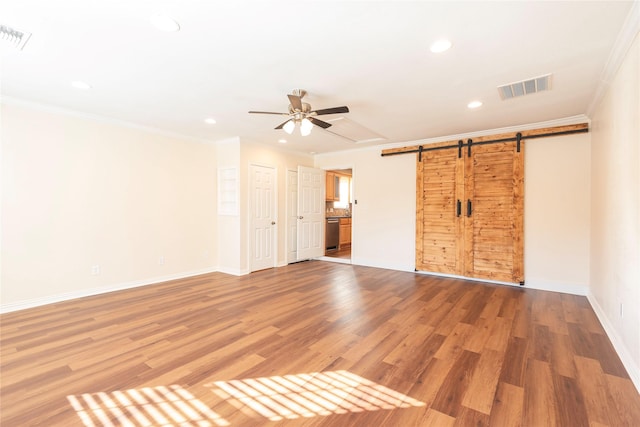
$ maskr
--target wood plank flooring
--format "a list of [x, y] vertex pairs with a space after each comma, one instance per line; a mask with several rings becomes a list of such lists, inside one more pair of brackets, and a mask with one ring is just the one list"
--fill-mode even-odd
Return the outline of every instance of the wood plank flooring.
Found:
[[238, 277], [216, 273], [30, 309], [1, 315], [1, 421], [2, 427], [25, 426], [292, 426], [640, 426], [640, 398], [585, 297], [319, 261], [309, 261]]

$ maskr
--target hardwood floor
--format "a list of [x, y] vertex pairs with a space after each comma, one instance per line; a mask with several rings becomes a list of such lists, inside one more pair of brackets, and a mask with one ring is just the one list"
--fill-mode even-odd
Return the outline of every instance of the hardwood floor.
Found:
[[217, 273], [97, 296], [1, 315], [1, 426], [142, 426], [146, 425], [233, 426], [578, 426], [640, 426], [640, 398], [589, 304], [584, 297], [341, 264], [311, 261], [237, 277]]
[[351, 259], [351, 246], [348, 246], [332, 251], [327, 251], [325, 254], [326, 257], [345, 259]]

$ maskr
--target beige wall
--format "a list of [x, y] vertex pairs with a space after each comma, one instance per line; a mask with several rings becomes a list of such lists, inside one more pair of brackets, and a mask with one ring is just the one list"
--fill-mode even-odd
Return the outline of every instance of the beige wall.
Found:
[[315, 167], [323, 169], [339, 169], [352, 168], [353, 199], [358, 201], [352, 204], [352, 260], [354, 264], [409, 271], [413, 271], [415, 266], [415, 158], [411, 155], [381, 157], [379, 148], [357, 150], [318, 155], [315, 159]]
[[[2, 306], [35, 303], [43, 299], [77, 296], [215, 269], [217, 260], [216, 233], [215, 146], [107, 122], [16, 104], [2, 104], [2, 267], [1, 286]], [[100, 275], [91, 275], [93, 265], [100, 265]]]
[[590, 218], [590, 134], [571, 135], [528, 140], [525, 144], [525, 281], [527, 286], [537, 288], [586, 295], [588, 291], [589, 278]]
[[636, 32], [635, 40], [592, 117], [592, 166], [591, 275], [590, 300], [636, 384], [640, 389], [640, 147], [640, 43]]

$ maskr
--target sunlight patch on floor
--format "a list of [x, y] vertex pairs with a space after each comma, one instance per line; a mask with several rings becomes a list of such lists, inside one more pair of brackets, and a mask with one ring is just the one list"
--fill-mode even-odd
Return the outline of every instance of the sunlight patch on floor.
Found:
[[[221, 399], [252, 418], [265, 418], [271, 421], [383, 410], [414, 407], [424, 407], [425, 403], [366, 379], [347, 371], [343, 370], [225, 381], [215, 381], [206, 385]], [[85, 427], [110, 427], [121, 426], [128, 427], [151, 426], [167, 427], [177, 425], [204, 427], [227, 426], [232, 424], [179, 385], [171, 385], [110, 392], [88, 393], [66, 396]]]
[[67, 396], [68, 400], [86, 427], [109, 427], [122, 426], [126, 427], [187, 425], [200, 427], [229, 426], [229, 422], [221, 417], [186, 390], [176, 385], [171, 386], [149, 387], [122, 391], [91, 393]]
[[314, 373], [225, 381], [216, 381], [208, 385], [219, 396], [246, 413], [261, 416], [273, 421], [306, 417], [322, 416], [388, 409], [426, 406], [424, 403], [344, 370]]

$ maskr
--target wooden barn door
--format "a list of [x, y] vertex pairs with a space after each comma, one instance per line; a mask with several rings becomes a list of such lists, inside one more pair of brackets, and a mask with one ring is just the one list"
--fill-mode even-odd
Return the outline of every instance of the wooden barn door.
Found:
[[426, 271], [515, 283], [523, 281], [523, 215], [524, 199], [523, 195], [524, 175], [522, 143], [518, 152], [515, 141], [485, 145], [477, 144], [463, 149], [451, 148], [424, 152], [418, 157], [417, 169], [416, 270]]
[[517, 153], [516, 142], [506, 142], [472, 147], [471, 157], [465, 158], [465, 198], [470, 212], [465, 212], [465, 261], [465, 276], [476, 278], [510, 282], [520, 282], [524, 280], [523, 267], [523, 215], [524, 201], [523, 188], [524, 184], [523, 143]]
[[417, 209], [416, 269], [426, 271], [460, 275], [464, 274], [463, 265], [464, 248], [463, 243], [463, 222], [458, 207], [458, 200], [462, 199], [464, 192], [464, 159], [459, 159], [457, 150], [447, 149], [422, 153], [422, 161], [418, 162], [417, 173]]

